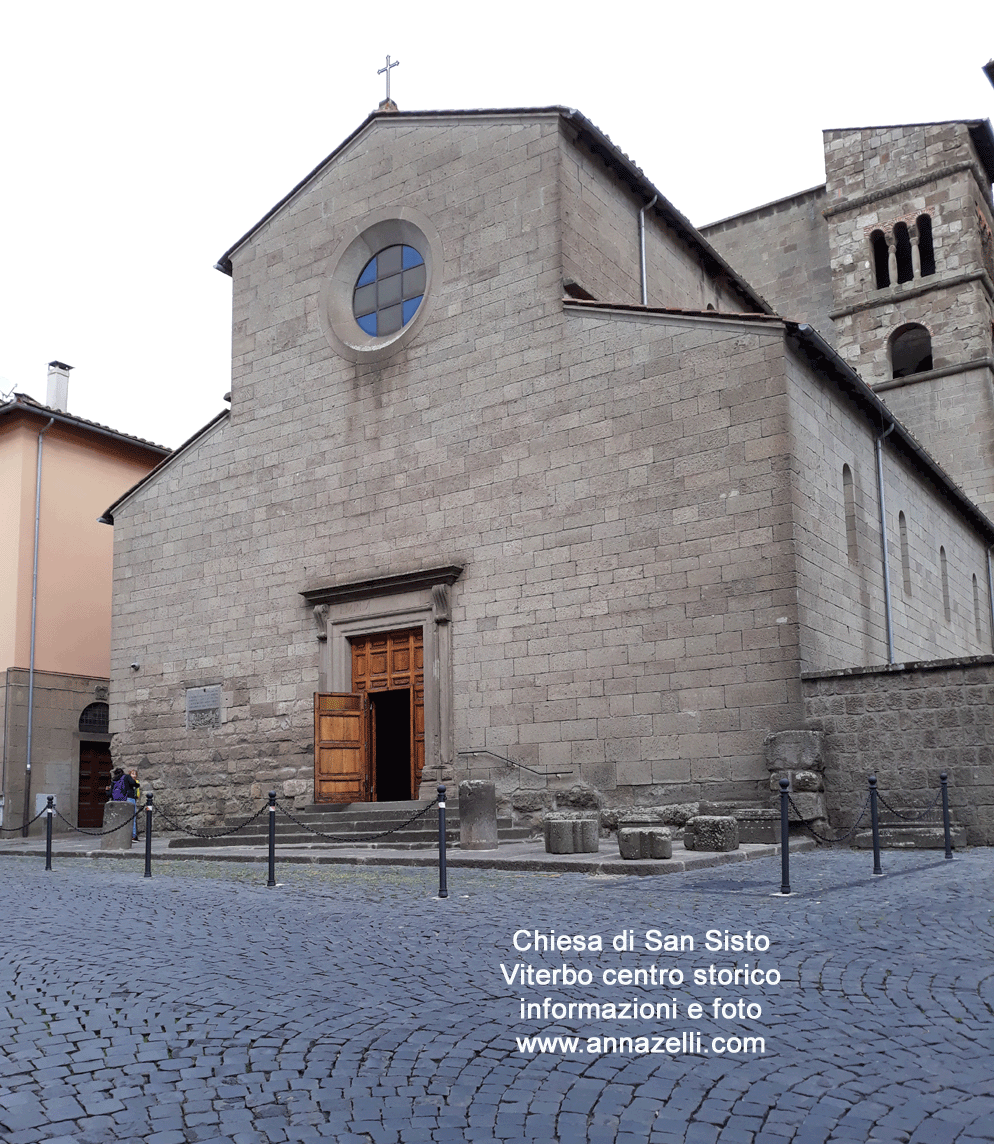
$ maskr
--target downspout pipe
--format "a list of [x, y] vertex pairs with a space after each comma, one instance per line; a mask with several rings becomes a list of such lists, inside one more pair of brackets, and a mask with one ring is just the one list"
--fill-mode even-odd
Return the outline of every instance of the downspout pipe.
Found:
[[884, 601], [888, 651], [888, 664], [893, 664], [895, 660], [893, 632], [892, 607], [890, 584], [887, 526], [886, 519], [882, 449], [882, 442], [894, 429], [893, 421], [888, 429], [874, 438], [876, 460], [883, 571]]
[[652, 200], [641, 208], [639, 214], [639, 233], [640, 267], [641, 303], [644, 307], [648, 305], [647, 296], [646, 250], [645, 243], [645, 212], [654, 206], [658, 199], [658, 193]]
[[55, 420], [53, 416], [38, 434], [36, 472], [36, 494], [34, 528], [30, 648], [26, 747], [24, 803], [22, 821], [22, 835], [27, 837], [30, 814], [31, 779], [32, 775], [32, 743], [34, 684], [36, 644], [37, 597], [38, 579], [43, 441], [44, 436]]

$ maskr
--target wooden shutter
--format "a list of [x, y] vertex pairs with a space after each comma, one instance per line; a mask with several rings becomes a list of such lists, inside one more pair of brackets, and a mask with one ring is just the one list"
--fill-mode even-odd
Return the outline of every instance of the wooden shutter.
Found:
[[369, 703], [366, 694], [342, 693], [315, 693], [315, 801], [319, 803], [349, 803], [366, 801], [370, 798]]

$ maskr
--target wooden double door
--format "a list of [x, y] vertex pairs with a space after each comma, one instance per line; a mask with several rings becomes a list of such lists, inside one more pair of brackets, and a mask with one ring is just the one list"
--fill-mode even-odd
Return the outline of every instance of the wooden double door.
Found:
[[421, 627], [351, 638], [352, 691], [348, 693], [315, 693], [315, 801], [337, 803], [410, 800], [417, 797], [425, 759], [424, 679], [424, 639]]
[[78, 809], [77, 826], [81, 828], [101, 828], [103, 824], [104, 805], [109, 797], [111, 770], [111, 751], [109, 743], [81, 741], [79, 745], [78, 794]]

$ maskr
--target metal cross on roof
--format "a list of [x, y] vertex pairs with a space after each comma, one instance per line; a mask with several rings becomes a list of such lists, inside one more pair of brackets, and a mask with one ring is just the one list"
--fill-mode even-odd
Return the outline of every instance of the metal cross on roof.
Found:
[[377, 74], [385, 74], [386, 78], [386, 100], [390, 101], [390, 70], [399, 65], [399, 61], [391, 62], [390, 56], [386, 55], [386, 66], [378, 70]]

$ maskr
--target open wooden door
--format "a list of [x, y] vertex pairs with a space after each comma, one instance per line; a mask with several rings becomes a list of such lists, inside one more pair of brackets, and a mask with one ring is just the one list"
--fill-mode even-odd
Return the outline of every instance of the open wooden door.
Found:
[[367, 695], [360, 693], [315, 693], [315, 768], [314, 795], [316, 803], [348, 803], [369, 801], [370, 796], [369, 700]]
[[370, 634], [350, 638], [352, 653], [352, 685], [355, 693], [367, 693], [375, 706], [378, 694], [408, 691], [408, 742], [403, 752], [404, 760], [406, 793], [392, 795], [384, 793], [387, 789], [396, 789], [399, 775], [387, 775], [386, 770], [400, 765], [399, 759], [393, 762], [381, 757], [378, 746], [370, 754], [370, 771], [380, 777], [380, 790], [373, 784], [374, 798], [387, 800], [416, 798], [425, 762], [425, 727], [424, 642], [423, 627]]

